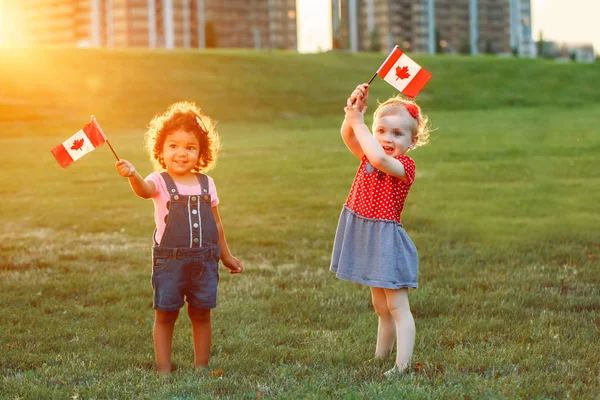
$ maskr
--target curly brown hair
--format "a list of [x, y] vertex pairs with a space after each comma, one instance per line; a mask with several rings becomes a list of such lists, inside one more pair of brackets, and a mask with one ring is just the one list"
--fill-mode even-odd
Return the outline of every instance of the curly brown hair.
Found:
[[397, 95], [379, 104], [373, 115], [374, 119], [374, 128], [376, 119], [384, 116], [406, 112], [410, 115], [407, 110], [407, 106], [412, 105], [418, 109], [417, 118], [411, 117], [411, 120], [414, 121], [411, 131], [413, 137], [417, 137], [416, 147], [422, 146], [428, 143], [431, 129], [430, 126], [430, 122], [427, 116], [423, 114], [419, 106], [415, 102], [405, 98], [400, 95]]
[[216, 164], [218, 152], [220, 148], [220, 139], [218, 133], [215, 128], [216, 122], [206, 115], [201, 110], [195, 103], [188, 101], [183, 101], [172, 104], [164, 113], [154, 116], [150, 122], [144, 137], [145, 147], [154, 165], [156, 171], [167, 169], [162, 156], [163, 148], [167, 136], [171, 133], [179, 129], [183, 129], [188, 132], [193, 132], [199, 140], [200, 152], [198, 162], [192, 171], [195, 172], [205, 172], [214, 168]]

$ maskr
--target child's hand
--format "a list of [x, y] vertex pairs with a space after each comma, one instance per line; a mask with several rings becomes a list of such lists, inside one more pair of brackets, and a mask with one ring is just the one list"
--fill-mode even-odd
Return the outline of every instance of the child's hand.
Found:
[[117, 161], [115, 165], [116, 168], [119, 174], [124, 177], [129, 177], [133, 176], [136, 170], [132, 163], [126, 160], [122, 159], [118, 161]]
[[350, 97], [352, 100], [352, 104], [358, 107], [358, 110], [361, 111], [365, 108], [367, 103], [368, 97], [369, 83], [364, 83], [357, 86], [355, 90], [352, 93]]
[[229, 257], [222, 258], [221, 260], [226, 267], [230, 270], [230, 274], [238, 274], [242, 272], [243, 272], [244, 268], [240, 260], [235, 257], [230, 255]]
[[353, 127], [359, 125], [364, 125], [364, 114], [367, 108], [368, 107], [364, 107], [361, 111], [356, 104], [352, 105], [352, 99], [348, 97], [347, 103], [347, 107], [344, 108], [345, 114], [345, 118], [348, 124]]

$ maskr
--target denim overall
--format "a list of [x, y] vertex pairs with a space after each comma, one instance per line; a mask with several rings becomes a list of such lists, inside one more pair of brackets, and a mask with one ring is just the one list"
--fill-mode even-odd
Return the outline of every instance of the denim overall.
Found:
[[163, 311], [172, 311], [180, 309], [184, 304], [184, 300], [194, 307], [206, 309], [215, 308], [218, 282], [218, 261], [220, 257], [217, 226], [212, 213], [211, 196], [208, 192], [208, 177], [203, 174], [197, 174], [202, 193], [198, 195], [180, 195], [173, 180], [166, 171], [161, 173], [169, 192], [170, 201], [167, 205], [168, 212], [164, 233], [159, 243], [153, 247], [153, 265], [152, 284], [154, 291], [154, 308]]

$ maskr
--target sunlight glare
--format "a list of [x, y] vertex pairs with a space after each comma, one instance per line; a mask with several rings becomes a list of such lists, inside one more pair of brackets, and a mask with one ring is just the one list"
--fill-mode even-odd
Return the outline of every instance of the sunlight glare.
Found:
[[2, 0], [0, 0], [0, 47], [2, 47], [3, 43], [3, 27], [4, 29], [3, 22], [3, 18], [2, 20], [3, 14], [3, 5]]
[[531, 4], [532, 8], [532, 39], [535, 41], [539, 40], [540, 31], [542, 32], [544, 40], [556, 41], [560, 43], [577, 44], [593, 44], [596, 52], [600, 52], [600, 28], [597, 23], [597, 16], [600, 15], [600, 2], [585, 0], [532, 0]]
[[298, 12], [297, 16], [298, 36], [298, 51], [301, 53], [310, 53], [330, 50], [332, 46], [331, 19], [331, 9], [330, 0], [297, 0], [297, 6]]
[[12, 3], [5, 0], [0, 0], [0, 47], [22, 47], [25, 43], [25, 33], [22, 21], [23, 17], [19, 2], [14, 2]]

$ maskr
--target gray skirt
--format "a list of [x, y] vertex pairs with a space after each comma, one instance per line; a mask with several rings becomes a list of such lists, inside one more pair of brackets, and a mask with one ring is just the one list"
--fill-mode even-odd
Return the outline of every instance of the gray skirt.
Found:
[[372, 287], [392, 289], [417, 288], [418, 262], [418, 257], [416, 248], [401, 224], [395, 221], [368, 218], [360, 216], [345, 206], [342, 210], [337, 229], [334, 245], [330, 270], [335, 273], [338, 278], [355, 282]]

